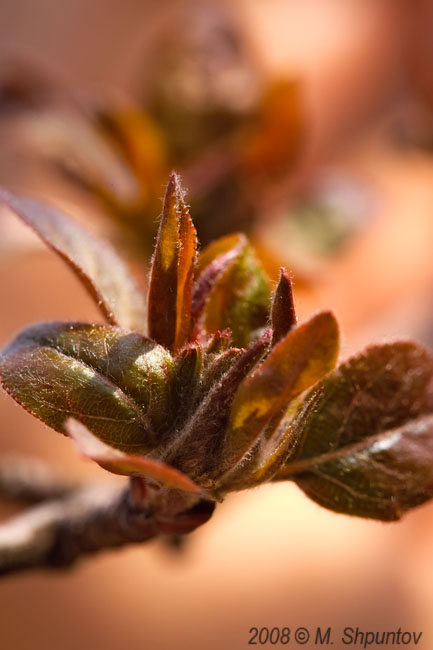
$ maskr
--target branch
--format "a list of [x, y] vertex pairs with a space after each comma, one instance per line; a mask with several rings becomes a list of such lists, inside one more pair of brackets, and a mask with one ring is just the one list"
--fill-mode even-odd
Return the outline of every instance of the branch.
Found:
[[67, 496], [38, 505], [23, 514], [0, 526], [0, 575], [37, 567], [56, 568], [70, 566], [82, 555], [96, 552], [102, 549], [119, 547], [127, 544], [147, 541], [159, 535], [178, 535], [190, 532], [210, 518], [215, 504], [176, 490], [162, 489], [158, 491], [139, 479], [133, 479], [129, 488], [108, 485], [83, 488]]
[[69, 495], [80, 487], [78, 483], [64, 478], [54, 472], [51, 467], [42, 460], [26, 456], [10, 455], [0, 457], [0, 499], [10, 500], [32, 504]]

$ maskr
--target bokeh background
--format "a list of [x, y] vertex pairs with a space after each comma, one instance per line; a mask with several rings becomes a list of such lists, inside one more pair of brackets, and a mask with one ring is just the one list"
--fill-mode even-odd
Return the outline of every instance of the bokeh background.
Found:
[[[297, 307], [301, 318], [320, 308], [334, 308], [343, 329], [343, 358], [370, 342], [408, 336], [433, 344], [433, 75], [432, 56], [433, 2], [427, 0], [240, 0], [236, 3], [117, 0], [2, 0], [0, 7], [0, 183], [56, 202], [128, 251], [139, 280], [144, 278], [143, 252], [151, 244], [167, 169], [175, 163], [185, 175], [204, 239], [245, 226], [258, 247], [271, 276], [282, 263], [293, 270]], [[331, 514], [308, 500], [294, 485], [277, 484], [229, 497], [208, 524], [191, 536], [181, 553], [160, 542], [100, 555], [62, 573], [37, 572], [11, 577], [0, 582], [0, 647], [9, 650], [97, 650], [246, 649], [251, 627], [334, 627], [335, 649], [346, 647], [337, 640], [345, 626], [377, 631], [406, 630], [424, 633], [419, 647], [433, 647], [433, 505], [425, 505], [396, 524], [384, 524]], [[6, 213], [0, 214], [0, 345], [30, 322], [54, 319], [98, 320], [96, 310], [68, 270]], [[33, 419], [1, 394], [1, 450], [38, 454], [70, 476], [96, 478], [103, 472], [80, 459], [70, 442]], [[119, 140], [100, 126], [109, 113], [119, 115], [129, 137], [143, 137], [144, 158], [132, 147], [119, 147]], [[145, 127], [126, 117], [138, 110], [146, 113]]]

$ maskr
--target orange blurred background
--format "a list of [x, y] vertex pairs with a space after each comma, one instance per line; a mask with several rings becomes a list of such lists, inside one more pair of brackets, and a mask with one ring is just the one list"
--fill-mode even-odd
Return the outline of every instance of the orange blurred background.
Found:
[[[433, 648], [433, 553], [433, 505], [425, 505], [396, 524], [384, 524], [332, 514], [309, 501], [293, 484], [277, 484], [229, 497], [209, 523], [192, 535], [182, 554], [157, 543], [99, 555], [64, 573], [37, 572], [10, 577], [0, 582], [0, 648], [10, 650], [95, 650], [246, 649], [252, 627], [279, 627], [334, 628], [336, 649], [347, 647], [338, 640], [345, 626], [375, 631], [423, 631], [420, 647]], [[370, 342], [401, 336], [433, 341], [433, 161], [430, 144], [433, 89], [432, 52], [433, 3], [426, 0], [411, 2], [385, 0], [239, 0], [232, 16], [244, 33], [265, 76], [296, 78], [301, 84], [308, 123], [308, 144], [298, 173], [300, 186], [320, 169], [337, 169], [366, 185], [375, 197], [365, 226], [335, 256], [308, 256], [308, 249], [295, 250], [285, 236], [286, 220], [278, 214], [258, 226], [253, 236], [274, 251], [279, 260], [295, 263], [295, 297], [301, 319], [319, 308], [334, 308], [342, 326], [344, 357]], [[0, 56], [15, 55], [49, 65], [72, 86], [96, 93], [107, 86], [121, 93], [138, 93], [152, 65], [152, 48], [159, 30], [185, 11], [223, 3], [124, 1], [4, 0], [0, 6]], [[23, 326], [41, 320], [98, 320], [96, 310], [68, 270], [7, 214], [2, 214], [0, 224], [0, 345], [5, 343]], [[102, 471], [79, 459], [71, 443], [35, 420], [1, 394], [1, 451], [20, 451], [41, 456], [73, 476], [101, 477]], [[0, 182], [18, 190], [25, 174], [17, 151], [0, 151]], [[76, 194], [66, 190], [60, 199], [73, 208]], [[86, 201], [76, 205], [76, 215], [86, 220]]]

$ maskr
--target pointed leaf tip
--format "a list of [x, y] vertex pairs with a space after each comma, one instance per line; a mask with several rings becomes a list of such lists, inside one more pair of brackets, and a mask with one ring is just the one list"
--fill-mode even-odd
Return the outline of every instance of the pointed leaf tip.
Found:
[[145, 309], [144, 298], [123, 262], [108, 244], [99, 240], [89, 233], [63, 211], [36, 200], [15, 196], [0, 188], [0, 201], [7, 207], [24, 223], [30, 227], [48, 247], [56, 253], [72, 270], [92, 297], [108, 323], [141, 332], [145, 330]]
[[279, 280], [273, 296], [271, 310], [271, 318], [273, 334], [272, 339], [272, 346], [285, 337], [290, 330], [295, 326], [297, 321], [294, 303], [291, 278], [288, 272], [285, 268], [281, 268]]
[[191, 329], [191, 316], [192, 286], [197, 243], [196, 231], [183, 198], [183, 192], [177, 174], [173, 173], [169, 180], [164, 199], [161, 220], [150, 275], [148, 298], [148, 325], [150, 337], [171, 350], [177, 351], [188, 341]]

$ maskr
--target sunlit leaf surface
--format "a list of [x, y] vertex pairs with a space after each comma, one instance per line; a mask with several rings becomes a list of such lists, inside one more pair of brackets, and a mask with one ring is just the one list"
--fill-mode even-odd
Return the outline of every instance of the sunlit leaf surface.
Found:
[[71, 416], [81, 421], [100, 439], [116, 448], [131, 452], [146, 452], [157, 444], [156, 432], [165, 426], [169, 409], [169, 391], [172, 361], [168, 351], [137, 333], [130, 333], [108, 326], [95, 326], [83, 324], [49, 323], [30, 328], [21, 333], [0, 355], [0, 373], [4, 387], [23, 407], [58, 431], [63, 432], [66, 419]]
[[313, 499], [322, 505], [336, 511], [354, 515], [386, 520], [398, 519], [403, 513], [433, 497], [433, 360], [431, 355], [419, 345], [407, 341], [392, 344], [371, 346], [364, 352], [343, 364], [314, 389], [293, 428], [298, 438], [297, 450], [276, 478], [292, 478]]
[[246, 378], [239, 387], [231, 409], [229, 429], [226, 443], [234, 460], [239, 460], [256, 441], [272, 418], [295, 397], [315, 383], [334, 368], [337, 359], [339, 344], [339, 333], [335, 318], [331, 312], [322, 312], [291, 332], [273, 348], [266, 360], [259, 366], [252, 376]]
[[148, 302], [148, 320], [150, 337], [167, 348], [173, 350], [179, 349], [187, 340], [191, 327], [192, 283], [197, 242], [195, 230], [184, 202], [181, 188], [177, 176], [173, 174], [167, 187], [159, 231], [150, 276]]

